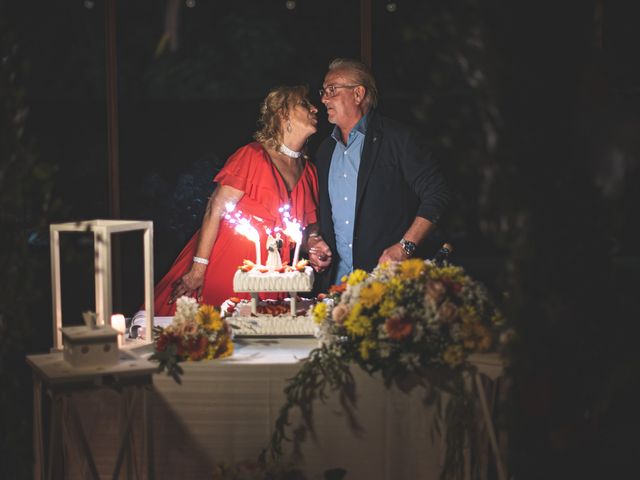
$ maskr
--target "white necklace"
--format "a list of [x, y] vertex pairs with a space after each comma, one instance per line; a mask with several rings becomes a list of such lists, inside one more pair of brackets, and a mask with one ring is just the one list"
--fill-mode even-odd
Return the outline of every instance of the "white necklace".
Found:
[[301, 157], [303, 153], [298, 151], [295, 151], [289, 148], [285, 145], [284, 144], [280, 144], [277, 150], [285, 155], [296, 159]]

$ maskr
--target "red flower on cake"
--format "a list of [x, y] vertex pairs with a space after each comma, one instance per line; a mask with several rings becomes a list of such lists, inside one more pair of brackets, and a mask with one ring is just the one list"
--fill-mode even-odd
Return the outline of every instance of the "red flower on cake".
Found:
[[307, 265], [308, 265], [308, 261], [305, 259], [303, 260], [301, 260], [296, 263], [295, 268], [297, 271], [304, 272]]
[[255, 265], [252, 261], [248, 260], [244, 259], [246, 260], [243, 260], [243, 265], [242, 265], [237, 268], [244, 272], [248, 272], [252, 270], [255, 266]]

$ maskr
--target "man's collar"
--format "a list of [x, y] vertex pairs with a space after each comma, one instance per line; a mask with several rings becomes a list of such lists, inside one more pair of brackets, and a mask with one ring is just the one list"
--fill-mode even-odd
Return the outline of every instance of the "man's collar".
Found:
[[[366, 132], [370, 117], [369, 112], [362, 117], [360, 119], [357, 123], [349, 133], [356, 131], [362, 134], [362, 135], [366, 135]], [[336, 124], [330, 136], [337, 142], [342, 142], [341, 131], [339, 127]]]

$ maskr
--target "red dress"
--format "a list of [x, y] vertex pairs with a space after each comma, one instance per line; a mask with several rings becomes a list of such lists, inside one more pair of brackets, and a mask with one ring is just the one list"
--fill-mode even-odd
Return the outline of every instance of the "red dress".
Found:
[[[293, 218], [298, 220], [304, 227], [317, 221], [316, 212], [318, 195], [316, 169], [308, 160], [298, 181], [290, 195], [281, 176], [273, 164], [268, 154], [259, 143], [253, 142], [237, 150], [228, 160], [214, 180], [221, 185], [228, 185], [245, 193], [236, 206], [235, 212], [240, 211], [244, 217], [251, 218], [251, 223], [260, 233], [261, 258], [263, 264], [267, 257], [265, 228], [284, 227], [279, 208], [286, 204], [290, 205], [290, 213]], [[233, 292], [232, 278], [244, 259], [255, 261], [255, 244], [241, 235], [237, 234], [232, 225], [222, 218], [216, 240], [210, 254], [202, 291], [202, 303], [219, 307], [228, 297], [235, 296], [247, 298], [249, 295], [238, 295]], [[155, 287], [154, 313], [158, 316], [172, 316], [175, 312], [175, 304], [167, 304], [172, 290], [172, 284], [190, 269], [200, 233], [199, 229], [180, 253], [169, 271]], [[284, 243], [281, 253], [282, 261], [290, 262], [290, 245], [287, 237], [283, 236]]]

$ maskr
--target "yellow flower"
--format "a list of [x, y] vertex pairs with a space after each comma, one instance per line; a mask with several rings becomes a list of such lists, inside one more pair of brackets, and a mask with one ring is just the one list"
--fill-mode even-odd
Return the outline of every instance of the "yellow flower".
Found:
[[425, 266], [424, 261], [418, 258], [406, 260], [401, 262], [400, 267], [400, 275], [403, 279], [407, 280], [411, 280], [415, 279], [419, 277], [423, 271]]
[[435, 280], [446, 279], [453, 282], [457, 282], [463, 285], [467, 283], [469, 279], [462, 268], [457, 266], [450, 265], [443, 267], [433, 267], [428, 268], [427, 272], [429, 278]]
[[468, 323], [475, 323], [480, 320], [477, 312], [476, 308], [470, 305], [463, 305], [458, 309], [458, 313], [463, 323], [467, 324]]
[[195, 320], [197, 324], [201, 325], [210, 330], [216, 331], [222, 329], [223, 323], [219, 311], [215, 307], [208, 305], [201, 305], [197, 312], [195, 316]]
[[379, 309], [379, 313], [381, 317], [386, 318], [390, 317], [393, 313], [397, 306], [397, 305], [393, 298], [385, 298], [380, 305]]
[[463, 363], [464, 357], [464, 352], [462, 346], [458, 345], [449, 345], [443, 355], [443, 361], [448, 365], [452, 367], [458, 366]]
[[225, 358], [232, 355], [234, 350], [234, 345], [232, 341], [230, 336], [226, 335], [218, 339], [214, 344], [210, 344], [207, 359]]
[[349, 276], [347, 280], [347, 284], [351, 286], [354, 286], [362, 282], [368, 277], [368, 273], [366, 271], [359, 269], [355, 269]]
[[359, 352], [361, 356], [364, 360], [368, 360], [370, 355], [370, 351], [375, 349], [377, 346], [376, 342], [370, 339], [365, 339], [360, 343], [359, 348]]
[[491, 348], [493, 341], [490, 330], [485, 326], [481, 324], [474, 324], [474, 335], [476, 336], [477, 346], [478, 351], [482, 352], [486, 352]]
[[361, 314], [362, 308], [362, 304], [356, 302], [344, 323], [345, 327], [350, 334], [354, 336], [364, 336], [371, 332], [372, 328], [371, 320], [367, 317]]
[[374, 306], [380, 302], [382, 298], [386, 291], [386, 286], [382, 283], [378, 281], [375, 281], [363, 287], [360, 293], [360, 300], [365, 308], [370, 308]]
[[504, 324], [505, 320], [504, 316], [500, 311], [496, 310], [490, 320], [490, 321], [492, 325], [496, 325], [498, 326]]
[[389, 291], [393, 293], [394, 297], [397, 299], [401, 299], [405, 287], [400, 278], [396, 277], [392, 277], [388, 283], [388, 287]]
[[323, 302], [318, 302], [314, 307], [312, 313], [313, 319], [316, 324], [321, 324], [327, 315], [327, 304]]

